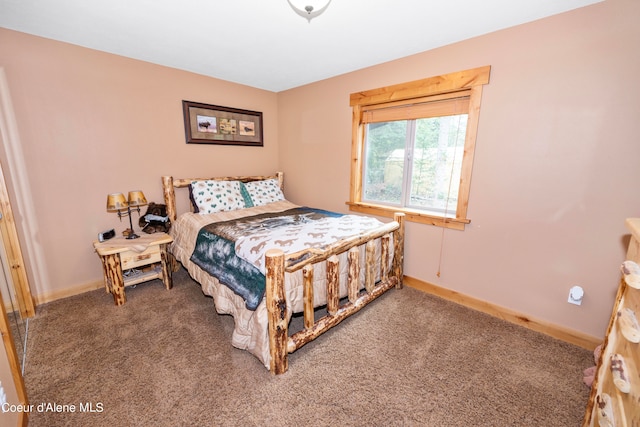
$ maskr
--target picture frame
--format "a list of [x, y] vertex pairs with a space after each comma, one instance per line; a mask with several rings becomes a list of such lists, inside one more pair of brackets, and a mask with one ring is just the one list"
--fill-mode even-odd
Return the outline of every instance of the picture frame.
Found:
[[239, 109], [182, 100], [185, 131], [186, 144], [209, 144], [255, 146], [263, 146], [263, 129], [262, 112]]

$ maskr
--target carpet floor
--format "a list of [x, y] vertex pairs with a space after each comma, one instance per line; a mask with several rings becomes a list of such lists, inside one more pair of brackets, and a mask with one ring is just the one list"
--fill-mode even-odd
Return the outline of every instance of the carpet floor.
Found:
[[212, 299], [205, 296], [183, 268], [174, 274], [174, 289], [166, 291], [159, 279], [127, 289], [127, 304], [116, 308], [110, 295], [98, 290], [41, 305], [30, 326], [25, 373], [26, 390], [34, 410], [30, 415], [30, 426], [415, 426], [580, 426], [590, 391], [582, 382], [582, 371], [593, 364], [593, 355], [588, 351], [411, 288], [393, 290], [316, 340], [289, 356], [289, 372], [273, 377], [253, 355], [230, 346], [233, 318], [216, 314]]

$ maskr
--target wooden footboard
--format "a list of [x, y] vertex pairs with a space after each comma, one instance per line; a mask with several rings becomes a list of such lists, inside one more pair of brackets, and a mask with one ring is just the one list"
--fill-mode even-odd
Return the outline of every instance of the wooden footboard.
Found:
[[[285, 373], [288, 368], [288, 354], [293, 352], [355, 313], [393, 287], [402, 288], [404, 245], [404, 213], [396, 213], [393, 222], [373, 231], [342, 242], [322, 252], [317, 253], [302, 261], [291, 259], [287, 260], [283, 251], [276, 249], [268, 250], [265, 255], [266, 281], [266, 305], [269, 319], [270, 371], [275, 375]], [[304, 329], [289, 337], [285, 290], [285, 274], [299, 270], [303, 269], [304, 295]], [[317, 320], [314, 319], [313, 263], [327, 260], [327, 315]], [[340, 306], [339, 291], [339, 266], [338, 255], [347, 251], [348, 269], [348, 297], [346, 302]], [[374, 239], [381, 238], [380, 281], [375, 283]], [[358, 246], [365, 244], [365, 276], [364, 292], [359, 291], [360, 262]], [[394, 241], [394, 253], [391, 272], [388, 267], [388, 256], [391, 237]]]
[[[266, 279], [266, 306], [268, 311], [270, 356], [270, 369], [273, 374], [282, 374], [288, 370], [288, 354], [293, 352], [355, 313], [393, 287], [402, 288], [404, 248], [404, 213], [396, 213], [393, 222], [387, 223], [375, 230], [342, 240], [323, 250], [313, 249], [287, 256], [281, 250], [273, 249], [267, 251], [265, 257]], [[303, 277], [303, 303], [304, 325], [302, 330], [289, 336], [286, 299], [285, 298], [285, 274], [301, 270]], [[189, 178], [175, 179], [170, 176], [162, 176], [164, 198], [171, 221], [175, 221], [177, 217], [175, 188], [187, 188], [192, 181], [205, 179], [220, 180], [236, 180], [247, 182], [274, 178], [283, 188], [283, 175], [281, 171], [271, 176], [248, 176], [205, 178]], [[326, 261], [327, 279], [327, 315], [315, 321], [314, 314], [313, 264]], [[345, 302], [341, 304], [339, 296], [339, 254], [347, 253], [348, 271], [347, 285], [348, 295]], [[380, 239], [381, 252], [379, 281], [375, 283], [377, 267], [375, 263], [376, 239]], [[365, 262], [363, 268], [360, 264], [359, 248], [363, 244], [365, 248]], [[364, 289], [360, 291], [360, 268], [364, 269]], [[393, 261], [389, 269], [389, 254], [393, 238]]]

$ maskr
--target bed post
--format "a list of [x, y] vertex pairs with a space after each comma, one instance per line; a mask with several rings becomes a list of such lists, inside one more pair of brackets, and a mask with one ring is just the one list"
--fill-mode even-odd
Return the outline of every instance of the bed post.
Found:
[[284, 190], [283, 183], [284, 185], [283, 179], [284, 181], [284, 176], [283, 172], [279, 171], [275, 173], [278, 180], [279, 185], [281, 190]]
[[270, 370], [273, 375], [281, 374], [287, 371], [288, 367], [288, 333], [287, 310], [284, 287], [284, 252], [279, 249], [269, 249], [265, 254], [266, 286], [266, 307], [268, 314], [268, 325], [270, 352]]
[[398, 281], [396, 287], [397, 289], [401, 289], [403, 285], [403, 269], [404, 247], [404, 240], [405, 230], [404, 226], [405, 218], [405, 214], [401, 212], [396, 212], [394, 215], [394, 220], [399, 223], [399, 228], [393, 233], [394, 239], [394, 251], [393, 272]]
[[[162, 176], [162, 182], [164, 199], [167, 210], [167, 214], [171, 222], [175, 222], [177, 216], [175, 200], [175, 192], [173, 180], [173, 176]], [[171, 252], [167, 252], [170, 267], [173, 272], [177, 272], [181, 266]]]
[[176, 208], [175, 201], [175, 190], [173, 184], [173, 176], [162, 176], [162, 180], [164, 199], [167, 209], [167, 213], [169, 217], [170, 221], [174, 222], [177, 218]]

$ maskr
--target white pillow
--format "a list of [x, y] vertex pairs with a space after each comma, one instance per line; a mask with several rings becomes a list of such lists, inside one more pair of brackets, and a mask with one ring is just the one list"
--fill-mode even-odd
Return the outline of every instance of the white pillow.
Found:
[[245, 188], [248, 192], [250, 196], [254, 206], [259, 206], [286, 199], [280, 187], [278, 179], [266, 179], [268, 180], [253, 181], [244, 183]]
[[197, 208], [199, 214], [206, 214], [241, 209], [245, 208], [245, 203], [242, 195], [239, 181], [207, 180], [200, 181], [191, 181], [191, 190], [193, 202]]

